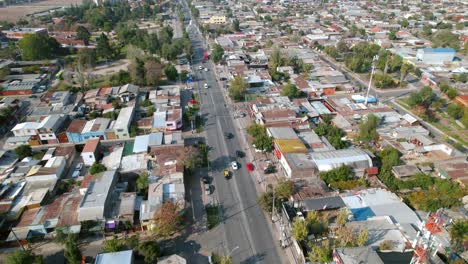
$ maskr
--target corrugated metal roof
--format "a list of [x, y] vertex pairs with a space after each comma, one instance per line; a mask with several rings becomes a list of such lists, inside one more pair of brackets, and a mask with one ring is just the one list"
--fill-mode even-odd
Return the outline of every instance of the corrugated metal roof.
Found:
[[275, 139], [274, 141], [276, 145], [282, 153], [307, 153], [308, 151], [306, 147], [303, 142], [299, 139]]

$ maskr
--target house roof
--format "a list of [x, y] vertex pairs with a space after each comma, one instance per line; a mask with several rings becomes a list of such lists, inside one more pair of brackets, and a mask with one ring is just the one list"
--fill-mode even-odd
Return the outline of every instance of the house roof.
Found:
[[384, 264], [384, 263], [376, 252], [372, 248], [368, 247], [356, 247], [352, 248], [348, 247], [346, 248], [336, 248], [335, 253], [342, 261], [342, 263], [351, 264], [371, 263], [376, 264]]
[[86, 120], [76, 119], [73, 119], [67, 129], [67, 132], [72, 133], [81, 133], [81, 132], [85, 126], [87, 122]]
[[97, 255], [96, 257], [95, 264], [106, 264], [110, 263], [117, 264], [129, 264], [133, 263], [133, 251], [131, 250], [125, 250], [127, 251], [123, 251], [108, 253], [102, 253]]
[[93, 154], [96, 150], [100, 141], [100, 138], [92, 138], [94, 139], [89, 139], [86, 143], [83, 149], [82, 153], [89, 152], [93, 152]]
[[345, 207], [346, 205], [343, 201], [343, 199], [339, 196], [332, 196], [330, 197], [319, 198], [315, 199], [311, 199], [303, 201], [305, 209], [308, 211], [315, 211], [324, 210], [337, 209]]
[[303, 142], [299, 139], [275, 139], [274, 142], [279, 149], [282, 153], [307, 153], [308, 151], [306, 147]]

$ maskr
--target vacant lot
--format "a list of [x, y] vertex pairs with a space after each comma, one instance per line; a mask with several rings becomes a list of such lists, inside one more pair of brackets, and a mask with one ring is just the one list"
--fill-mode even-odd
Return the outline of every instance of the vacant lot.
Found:
[[27, 15], [59, 7], [66, 7], [72, 4], [81, 4], [83, 0], [44, 0], [30, 3], [26, 3], [21, 5], [17, 5], [4, 7], [0, 7], [0, 20], [3, 20], [13, 22], [17, 21], [18, 19]]

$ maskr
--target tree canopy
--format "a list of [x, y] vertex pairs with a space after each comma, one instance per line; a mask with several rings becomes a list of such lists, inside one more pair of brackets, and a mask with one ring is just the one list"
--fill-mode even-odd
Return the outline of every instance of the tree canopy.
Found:
[[247, 128], [247, 132], [253, 139], [253, 143], [255, 146], [255, 148], [264, 151], [268, 152], [272, 151], [273, 147], [273, 142], [270, 136], [267, 134], [265, 126], [258, 124], [252, 124]]
[[19, 159], [21, 160], [26, 157], [30, 157], [32, 154], [32, 149], [30, 145], [22, 145], [15, 148], [15, 152]]
[[236, 76], [232, 81], [231, 79], [230, 86], [228, 91], [230, 98], [236, 101], [240, 101], [243, 100], [246, 93], [247, 87], [248, 89], [248, 84], [244, 79], [242, 76]]
[[285, 85], [281, 91], [281, 95], [283, 96], [287, 96], [288, 98], [292, 99], [300, 97], [302, 92], [298, 89], [296, 85], [289, 83]]
[[154, 216], [154, 220], [156, 224], [156, 229], [155, 231], [158, 236], [162, 237], [166, 237], [171, 235], [178, 231], [179, 227], [180, 229], [181, 218], [177, 204], [170, 202], [164, 202], [161, 206], [156, 212]]
[[359, 125], [359, 129], [358, 140], [366, 142], [376, 141], [379, 139], [379, 135], [377, 131], [378, 130], [376, 130], [380, 123], [380, 118], [373, 114], [368, 114], [361, 122]]
[[36, 60], [49, 59], [58, 54], [60, 50], [60, 44], [53, 38], [43, 34], [25, 34], [23, 38], [19, 40], [18, 44], [21, 50], [22, 58], [24, 60]]
[[210, 56], [214, 63], [217, 64], [222, 60], [222, 56], [224, 55], [224, 49], [218, 44], [214, 44], [212, 51]]

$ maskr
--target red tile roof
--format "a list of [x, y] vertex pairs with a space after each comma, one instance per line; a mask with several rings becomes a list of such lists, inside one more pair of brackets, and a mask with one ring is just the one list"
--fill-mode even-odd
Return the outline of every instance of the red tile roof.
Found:
[[81, 133], [81, 132], [86, 124], [87, 122], [86, 120], [76, 119], [74, 119], [70, 124], [67, 129], [67, 132], [74, 133]]
[[98, 138], [94, 139], [89, 139], [86, 143], [84, 147], [82, 152], [95, 152], [97, 148], [100, 141], [100, 139]]

